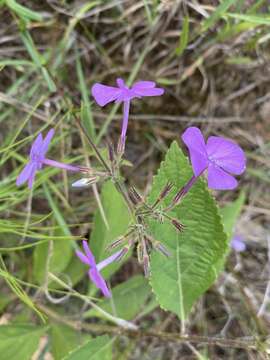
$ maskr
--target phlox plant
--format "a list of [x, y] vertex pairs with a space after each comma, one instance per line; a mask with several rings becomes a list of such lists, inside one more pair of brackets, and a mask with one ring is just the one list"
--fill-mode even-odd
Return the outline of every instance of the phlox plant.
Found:
[[[96, 145], [78, 119], [78, 124], [92, 147], [100, 164], [99, 168], [63, 163], [46, 158], [55, 131], [51, 128], [44, 139], [40, 133], [31, 147], [28, 162], [16, 178], [18, 187], [28, 181], [28, 187], [33, 188], [35, 178], [45, 165], [55, 167], [74, 173], [77, 179], [72, 186], [81, 190], [94, 184], [104, 188], [109, 181], [124, 204], [121, 215], [129, 218], [126, 229], [118, 236], [108, 243], [92, 246], [92, 240], [82, 239], [76, 246], [77, 261], [84, 264], [94, 294], [110, 298], [113, 292], [109, 284], [109, 277], [114, 271], [105, 271], [114, 265], [116, 270], [129, 256], [136, 256], [160, 306], [177, 314], [183, 323], [195, 302], [213, 283], [222, 269], [229, 247], [229, 239], [223, 227], [222, 217], [214, 197], [217, 191], [231, 191], [237, 188], [238, 184], [236, 177], [244, 173], [246, 166], [246, 158], [242, 149], [232, 140], [217, 136], [211, 136], [206, 140], [199, 128], [193, 126], [186, 129], [182, 135], [176, 136], [177, 141], [172, 143], [158, 172], [154, 178], [151, 191], [147, 196], [143, 196], [135, 187], [128, 185], [121, 172], [125, 157], [125, 150], [127, 146], [129, 114], [132, 102], [141, 99], [163, 95], [164, 89], [157, 87], [154, 81], [138, 81], [128, 88], [123, 79], [118, 78], [115, 87], [97, 83], [93, 85], [91, 92], [97, 105], [103, 107], [113, 102], [123, 103], [123, 117], [121, 133], [117, 144], [107, 144], [107, 157]], [[238, 251], [244, 250], [238, 239], [233, 239], [231, 245]], [[178, 143], [189, 156], [188, 160]]]

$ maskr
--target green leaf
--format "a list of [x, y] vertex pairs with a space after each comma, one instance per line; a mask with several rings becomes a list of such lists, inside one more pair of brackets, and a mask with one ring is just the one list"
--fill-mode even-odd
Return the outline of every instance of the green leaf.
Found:
[[[208, 190], [205, 181], [199, 178], [178, 206], [171, 211], [171, 215], [176, 218], [187, 227], [180, 234], [169, 222], [162, 224], [152, 220], [149, 223], [151, 231], [154, 237], [165, 245], [171, 253], [171, 257], [166, 259], [156, 251], [151, 254], [151, 276], [150, 281], [160, 306], [175, 313], [182, 319], [186, 318], [194, 303], [213, 283], [216, 279], [225, 259], [226, 250], [228, 245], [216, 204]], [[192, 168], [175, 141], [168, 152], [154, 181], [150, 196], [150, 202], [154, 202], [164, 185], [169, 181], [175, 185], [178, 191], [192, 176]], [[164, 200], [165, 205], [169, 205], [172, 195]]]
[[0, 352], [4, 357], [4, 359], [13, 360], [18, 360], [18, 355], [20, 360], [29, 360], [38, 347], [40, 337], [45, 333], [46, 327], [38, 327], [27, 325], [4, 325], [0, 327]]
[[100, 336], [90, 340], [87, 343], [75, 350], [64, 358], [63, 360], [111, 360], [112, 358], [112, 340], [106, 335], [102, 336]]
[[43, 16], [39, 13], [28, 8], [20, 4], [14, 0], [5, 0], [6, 5], [12, 10], [19, 16], [25, 19], [36, 21], [40, 21], [39, 22], [43, 21]]
[[[114, 184], [110, 180], [103, 185], [101, 195], [101, 201], [107, 221], [108, 227], [106, 226], [98, 208], [94, 218], [94, 229], [91, 234], [90, 243], [90, 247], [94, 255], [97, 263], [99, 262], [109, 255], [108, 251], [105, 250], [108, 244], [109, 244], [127, 231], [130, 221], [130, 216], [129, 211], [120, 193], [115, 188]], [[116, 271], [120, 266], [122, 262], [116, 262], [105, 268], [102, 272], [105, 277], [107, 277]]]
[[236, 223], [237, 219], [240, 214], [245, 201], [245, 193], [241, 192], [238, 198], [238, 199], [233, 202], [232, 202], [220, 209], [220, 214], [221, 212], [224, 228], [229, 240], [232, 238], [233, 234], [234, 227]]
[[[34, 256], [34, 275], [36, 280], [41, 284], [43, 283], [45, 275], [46, 269], [46, 264], [48, 260], [49, 252], [51, 252], [49, 268], [51, 272], [58, 273], [64, 271], [68, 265], [71, 260], [73, 253], [72, 240], [65, 240], [61, 241], [53, 241], [49, 244], [50, 243], [45, 243], [37, 245], [35, 249]], [[48, 187], [44, 184], [44, 192], [47, 199], [53, 212], [54, 217], [56, 221], [59, 226], [59, 230], [55, 230], [54, 235], [59, 236], [63, 235], [72, 237], [67, 224], [60, 211], [56, 202], [53, 198], [50, 192]]]
[[183, 53], [186, 48], [188, 44], [189, 32], [189, 18], [187, 15], [184, 19], [183, 24], [183, 26], [179, 42], [179, 46], [177, 47], [175, 51], [177, 56], [179, 56]]
[[225, 14], [229, 17], [244, 21], [252, 23], [259, 25], [270, 25], [270, 16], [262, 14], [263, 15], [250, 15], [244, 14], [230, 13]]
[[211, 15], [211, 16], [204, 21], [202, 25], [202, 31], [206, 31], [209, 27], [213, 26], [226, 12], [229, 8], [231, 6], [236, 3], [237, 3], [237, 0], [222, 0], [220, 4]]
[[65, 325], [59, 324], [53, 324], [50, 331], [51, 337], [51, 342], [52, 348], [51, 350], [54, 360], [61, 360], [65, 356], [84, 342], [86, 336], [82, 336], [82, 333], [76, 330], [76, 331], [69, 327]]
[[[115, 316], [128, 320], [133, 319], [139, 312], [144, 304], [151, 293], [151, 289], [146, 279], [141, 275], [136, 275], [112, 289], [112, 299], [105, 299], [98, 303], [99, 307]], [[100, 317], [100, 313], [93, 309], [91, 309], [85, 313], [84, 316], [86, 318], [95, 316]]]

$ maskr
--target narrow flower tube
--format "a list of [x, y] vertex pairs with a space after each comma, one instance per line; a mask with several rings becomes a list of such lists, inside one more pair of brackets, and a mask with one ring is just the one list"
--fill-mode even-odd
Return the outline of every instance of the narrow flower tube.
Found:
[[153, 96], [159, 96], [164, 93], [164, 89], [156, 87], [156, 83], [152, 81], [139, 81], [135, 83], [129, 88], [125, 83], [123, 79], [119, 78], [116, 81], [116, 87], [109, 86], [98, 83], [95, 83], [92, 88], [92, 94], [94, 98], [98, 105], [103, 107], [109, 103], [113, 102], [119, 103], [123, 102], [123, 119], [122, 124], [121, 135], [118, 144], [117, 151], [120, 156], [124, 153], [128, 123], [130, 107], [130, 103], [132, 99]]
[[78, 166], [75, 166], [63, 163], [53, 160], [45, 158], [45, 159], [42, 160], [42, 163], [46, 165], [62, 169], [69, 171], [76, 172], [80, 172], [81, 170], [82, 169]]

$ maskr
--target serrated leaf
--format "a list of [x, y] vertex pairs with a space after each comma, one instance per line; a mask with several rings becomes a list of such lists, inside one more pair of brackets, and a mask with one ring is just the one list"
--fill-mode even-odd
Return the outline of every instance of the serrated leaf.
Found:
[[[106, 249], [107, 245], [109, 244], [127, 231], [130, 221], [130, 215], [127, 207], [122, 197], [116, 189], [112, 182], [108, 181], [103, 185], [101, 195], [101, 200], [104, 211], [109, 227], [107, 228], [98, 209], [94, 218], [94, 230], [92, 231], [89, 244], [97, 263], [106, 257], [110, 255]], [[107, 277], [116, 271], [122, 262], [115, 262], [103, 270], [102, 274]]]
[[0, 327], [0, 353], [5, 359], [12, 360], [18, 360], [18, 355], [20, 360], [27, 360], [31, 359], [32, 354], [36, 351], [39, 341], [40, 337], [45, 333], [46, 327], [38, 327], [26, 325], [4, 325]]
[[51, 344], [52, 348], [51, 350], [54, 360], [61, 360], [65, 356], [84, 342], [86, 336], [82, 336], [82, 333], [67, 326], [62, 324], [52, 324], [50, 333], [51, 337]]
[[112, 340], [106, 335], [102, 336], [101, 336], [94, 338], [96, 339], [92, 339], [82, 346], [78, 348], [65, 357], [63, 360], [111, 360], [112, 358]]
[[[168, 222], [161, 224], [156, 221], [151, 220], [149, 224], [153, 236], [167, 247], [172, 256], [168, 259], [154, 251], [151, 256], [151, 276], [150, 281], [160, 306], [175, 313], [182, 319], [186, 318], [194, 303], [211, 285], [215, 281], [224, 261], [228, 243], [214, 199], [209, 192], [204, 179], [198, 179], [189, 192], [179, 205], [171, 211], [171, 215], [175, 217], [187, 227], [180, 233]], [[165, 160], [161, 165], [158, 175], [155, 177], [149, 200], [153, 202], [165, 184], [170, 180], [179, 190], [192, 177], [192, 170], [187, 159], [183, 154], [175, 141], [168, 150]], [[164, 200], [165, 205], [169, 205], [170, 201], [169, 197]]]
[[[104, 299], [98, 303], [99, 307], [108, 312], [116, 316], [124, 319], [129, 320], [133, 319], [138, 313], [151, 293], [151, 289], [146, 279], [141, 275], [136, 275], [112, 289], [112, 299]], [[93, 309], [91, 309], [85, 313], [84, 316], [86, 318], [95, 316], [100, 317], [100, 313]]]
[[234, 226], [235, 226], [237, 219], [240, 214], [245, 201], [245, 196], [244, 192], [241, 192], [237, 200], [228, 204], [219, 210], [222, 216], [223, 226], [224, 224], [224, 229], [228, 237], [228, 239], [231, 239], [233, 235]]

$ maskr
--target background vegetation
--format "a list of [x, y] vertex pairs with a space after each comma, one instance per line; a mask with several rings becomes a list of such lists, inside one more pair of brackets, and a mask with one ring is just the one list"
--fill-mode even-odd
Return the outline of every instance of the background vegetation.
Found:
[[[270, 163], [270, 137], [269, 44], [270, 12], [268, 0], [178, 1], [153, 0], [69, 1], [63, 0], [29, 1], [2, 0], [0, 10], [1, 17], [0, 34], [0, 161], [1, 171], [0, 194], [0, 323], [10, 325], [7, 332], [0, 330], [0, 354], [6, 354], [4, 359], [62, 359], [81, 344], [98, 334], [108, 333], [113, 336], [90, 340], [88, 349], [103, 347], [101, 358], [128, 359], [268, 359], [269, 345], [261, 340], [269, 331], [270, 318], [269, 309], [270, 236], [269, 232], [270, 200], [269, 185]], [[185, 339], [164, 334], [177, 334], [180, 330], [179, 320], [158, 307], [135, 258], [131, 257], [112, 277], [111, 284], [114, 289], [114, 305], [102, 300], [97, 304], [113, 314], [136, 323], [140, 329], [137, 333], [119, 333], [118, 328], [99, 316], [89, 304], [89, 299], [77, 293], [87, 294], [89, 282], [70, 245], [75, 240], [84, 237], [114, 239], [118, 229], [105, 230], [100, 213], [95, 213], [101, 198], [106, 200], [108, 222], [115, 223], [115, 218], [119, 219], [119, 226], [126, 227], [121, 207], [115, 209], [114, 195], [108, 187], [98, 196], [99, 187], [76, 192], [70, 186], [75, 177], [54, 169], [46, 168], [38, 175], [33, 194], [25, 187], [16, 188], [15, 179], [26, 160], [31, 142], [38, 132], [53, 126], [58, 130], [50, 150], [59, 160], [88, 164], [91, 152], [74, 120], [74, 113], [81, 113], [84, 124], [101, 149], [109, 139], [116, 144], [120, 129], [121, 112], [117, 105], [103, 109], [97, 107], [90, 96], [90, 88], [95, 81], [113, 84], [119, 75], [131, 83], [135, 79], [154, 80], [167, 91], [164, 96], [134, 103], [131, 110], [126, 157], [131, 165], [124, 168], [129, 183], [147, 194], [160, 161], [172, 141], [179, 138], [184, 129], [191, 124], [201, 127], [206, 136], [210, 134], [232, 138], [244, 147], [248, 160], [248, 168], [240, 183], [239, 192], [217, 192], [216, 197], [223, 207], [238, 199], [234, 209], [238, 214], [242, 208], [234, 232], [241, 234], [247, 245], [245, 253], [230, 252], [224, 271], [217, 282], [195, 306], [187, 324], [187, 333], [204, 337]], [[228, 341], [236, 339], [252, 340], [249, 346]], [[216, 336], [225, 338], [221, 344], [214, 341]], [[239, 198], [241, 188], [245, 193]]]

